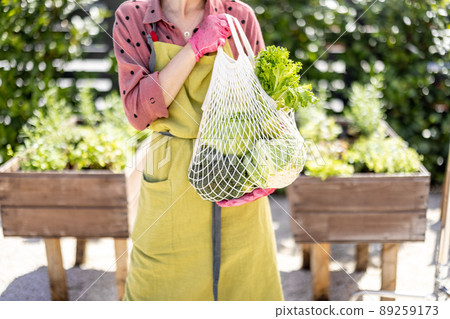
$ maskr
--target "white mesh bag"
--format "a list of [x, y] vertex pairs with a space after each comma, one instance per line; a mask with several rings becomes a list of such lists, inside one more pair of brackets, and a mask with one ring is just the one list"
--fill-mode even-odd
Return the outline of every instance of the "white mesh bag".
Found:
[[[282, 188], [293, 182], [304, 167], [306, 156], [305, 143], [296, 126], [294, 114], [276, 109], [276, 103], [262, 88], [254, 71], [255, 58], [248, 40], [237, 19], [227, 14], [228, 21], [239, 55], [237, 61], [231, 58], [219, 47], [215, 61], [210, 84], [202, 108], [203, 113], [188, 173], [188, 180], [202, 198], [213, 202], [237, 198], [257, 188]], [[247, 55], [242, 47], [241, 40], [246, 50]], [[236, 26], [241, 39], [237, 35]]]

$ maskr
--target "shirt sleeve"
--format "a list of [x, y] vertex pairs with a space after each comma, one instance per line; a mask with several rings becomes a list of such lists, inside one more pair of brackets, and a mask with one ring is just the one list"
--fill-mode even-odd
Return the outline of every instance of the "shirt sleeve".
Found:
[[113, 42], [114, 52], [118, 65], [118, 76], [120, 93], [127, 118], [131, 125], [138, 130], [142, 131], [158, 118], [168, 117], [168, 110], [164, 100], [162, 89], [159, 80], [159, 72], [150, 73], [148, 66], [148, 62], [151, 54], [147, 45], [143, 24], [139, 25], [136, 21], [140, 21], [134, 12], [123, 5], [115, 11], [115, 20], [113, 30]]

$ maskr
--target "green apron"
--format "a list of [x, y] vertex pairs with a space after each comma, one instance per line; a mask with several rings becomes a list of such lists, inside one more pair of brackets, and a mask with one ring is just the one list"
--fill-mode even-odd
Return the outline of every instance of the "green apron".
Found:
[[[268, 197], [236, 207], [222, 208], [219, 214], [215, 204], [201, 199], [189, 182], [187, 174], [202, 114], [201, 107], [209, 85], [216, 54], [204, 55], [195, 66], [169, 108], [169, 117], [157, 119], [149, 127], [153, 132], [141, 183], [138, 211], [131, 235], [133, 244], [123, 300], [284, 300], [279, 272], [277, 268], [276, 245]], [[163, 42], [153, 42], [156, 58], [154, 71], [161, 71], [183, 47]], [[212, 254], [218, 251], [220, 245], [220, 277], [216, 258]], [[228, 41], [224, 49], [228, 55], [233, 56]], [[168, 132], [175, 137], [166, 136], [157, 132]]]

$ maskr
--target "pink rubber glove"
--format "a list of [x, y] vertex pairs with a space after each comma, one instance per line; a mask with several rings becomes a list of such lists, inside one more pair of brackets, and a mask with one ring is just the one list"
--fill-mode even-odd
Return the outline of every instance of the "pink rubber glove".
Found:
[[204, 54], [213, 52], [217, 51], [218, 47], [224, 45], [226, 41], [227, 37], [231, 35], [227, 20], [224, 14], [218, 14], [216, 15], [209, 15], [203, 20], [199, 26], [198, 31], [190, 38], [188, 40], [195, 54], [197, 63]]
[[262, 197], [267, 196], [273, 193], [276, 189], [277, 188], [269, 188], [265, 189], [259, 188], [255, 188], [252, 192], [244, 194], [244, 195], [239, 198], [235, 199], [228, 200], [224, 200], [217, 202], [217, 205], [221, 207], [226, 207], [239, 206], [256, 200]]

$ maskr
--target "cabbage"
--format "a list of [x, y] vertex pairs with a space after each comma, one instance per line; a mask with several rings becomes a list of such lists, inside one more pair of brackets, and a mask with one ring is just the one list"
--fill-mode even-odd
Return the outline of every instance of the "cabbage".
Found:
[[203, 199], [211, 201], [218, 201], [228, 199], [238, 198], [242, 196], [247, 192], [251, 191], [247, 176], [243, 164], [242, 159], [234, 155], [222, 155], [213, 148], [203, 147], [198, 157], [194, 159], [188, 173], [188, 179]]
[[262, 134], [269, 139], [271, 138], [275, 138], [279, 137], [282, 133], [283, 128], [278, 117], [274, 116], [271, 116], [271, 114], [266, 114], [262, 117], [261, 122], [261, 126]]
[[204, 129], [202, 136], [202, 141], [204, 145], [211, 147], [226, 155], [231, 154], [239, 156], [243, 155], [251, 149], [255, 141], [259, 136], [260, 127], [255, 118], [244, 113], [235, 113], [235, 116], [230, 116], [219, 119], [212, 119]]
[[289, 139], [286, 135], [284, 139], [278, 139], [266, 140], [262, 139], [257, 142], [254, 149], [244, 157], [244, 165], [250, 180], [259, 187], [266, 188], [281, 188], [290, 184], [297, 176], [303, 168], [305, 157], [305, 148], [301, 145], [296, 145], [297, 138], [293, 137]]

